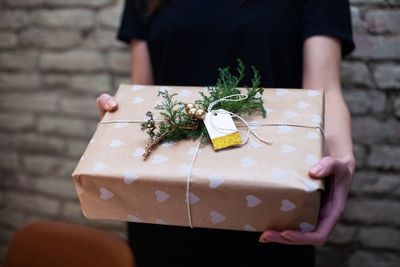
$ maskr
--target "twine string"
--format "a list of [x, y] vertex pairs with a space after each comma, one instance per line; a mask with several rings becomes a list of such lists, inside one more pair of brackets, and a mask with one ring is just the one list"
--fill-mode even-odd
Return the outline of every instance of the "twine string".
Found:
[[200, 139], [200, 141], [199, 141], [192, 159], [188, 173], [186, 181], [186, 201], [188, 217], [189, 225], [192, 229], [194, 227], [193, 225], [192, 218], [191, 205], [190, 201], [191, 197], [190, 192], [191, 194], [190, 187], [191, 183], [190, 183], [192, 171], [200, 148], [201, 143], [201, 139], [203, 135], [204, 134], [201, 134]]
[[[193, 221], [191, 208], [190, 197], [191, 189], [190, 191], [191, 182], [191, 178], [193, 170], [194, 165], [200, 149], [202, 134], [200, 140], [197, 146], [190, 165], [186, 180], [186, 202], [188, 217], [189, 226], [193, 229]], [[242, 122], [248, 129], [247, 133], [249, 133], [251, 126], [280, 126], [297, 127], [313, 129], [318, 129], [324, 137], [324, 131], [320, 126], [312, 125], [293, 124], [287, 123], [257, 123], [247, 122], [243, 119]], [[98, 126], [104, 124], [108, 124], [127, 123], [131, 124], [132, 123], [141, 123], [143, 120], [113, 120], [111, 121], [102, 121], [98, 123]], [[242, 144], [243, 145], [248, 142], [249, 138]], [[254, 135], [254, 130], [252, 130], [252, 131]], [[245, 131], [237, 130], [243, 132]], [[253, 141], [250, 139], [251, 143]]]
[[[251, 126], [279, 126], [298, 127], [315, 129], [319, 129], [319, 130], [323, 136], [325, 135], [322, 127], [314, 125], [297, 124], [289, 123], [258, 123], [248, 122], [242, 117], [232, 112], [221, 109], [215, 110], [211, 110], [215, 105], [221, 102], [236, 102], [244, 100], [248, 97], [246, 94], [236, 94], [227, 96], [212, 102], [209, 106], [207, 110], [208, 113], [212, 112], [212, 115], [223, 114], [228, 114], [240, 120], [237, 124], [237, 126], [245, 126], [247, 129], [247, 131], [236, 129], [221, 128], [213, 123], [213, 116], [211, 116], [210, 123], [215, 129], [222, 131], [227, 131], [232, 132], [237, 131], [243, 133], [246, 137], [245, 141], [236, 146], [243, 146], [248, 143], [249, 139], [252, 144], [253, 142], [250, 137], [250, 133], [254, 135], [257, 139], [266, 144], [271, 145], [273, 141], [265, 139], [261, 137], [253, 130]], [[193, 222], [191, 206], [191, 192], [190, 188], [191, 186], [191, 178], [195, 162], [200, 149], [201, 141], [203, 134], [201, 134], [200, 139], [192, 159], [186, 179], [186, 202], [188, 217], [189, 226], [193, 229]], [[124, 123], [142, 123], [144, 120], [112, 120], [110, 121], [99, 121], [98, 126], [101, 124]], [[155, 122], [161, 122], [161, 120], [155, 120]]]

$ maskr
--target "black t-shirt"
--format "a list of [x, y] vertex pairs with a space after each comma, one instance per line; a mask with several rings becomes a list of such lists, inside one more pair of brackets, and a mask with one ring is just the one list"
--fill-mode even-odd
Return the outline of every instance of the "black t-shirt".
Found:
[[[316, 35], [324, 35], [338, 38], [342, 45], [342, 54], [346, 55], [354, 49], [348, 0], [227, 0], [182, 0], [168, 1], [163, 8], [151, 16], [143, 15], [143, 6], [138, 5], [136, 0], [127, 0], [117, 38], [128, 43], [132, 39], [140, 39], [147, 40], [154, 74], [155, 84], [172, 85], [190, 85], [205, 86], [214, 84], [218, 75], [217, 68], [228, 66], [235, 68], [237, 58], [241, 58], [250, 71], [249, 66], [253, 65], [260, 71], [263, 87], [300, 88], [302, 81], [302, 49], [303, 41], [308, 37]], [[250, 84], [248, 79], [244, 84]]]
[[[167, 1], [164, 7], [150, 17], [143, 16], [143, 9], [135, 4], [136, 0], [127, 0], [118, 34], [118, 39], [128, 43], [133, 39], [142, 39], [148, 42], [155, 83], [159, 85], [207, 86], [215, 84], [218, 74], [217, 68], [228, 66], [236, 68], [236, 59], [240, 58], [248, 68], [253, 65], [260, 71], [263, 87], [300, 88], [302, 84], [302, 48], [304, 40], [308, 37], [316, 35], [324, 35], [338, 38], [341, 43], [343, 56], [354, 50], [348, 0], [183, 0]], [[259, 233], [253, 232], [221, 230], [134, 223], [129, 223], [128, 228], [129, 243], [133, 249], [138, 267], [157, 266], [209, 266], [253, 267], [258, 266], [305, 266], [310, 267], [314, 266], [314, 249], [309, 246], [292, 246], [277, 244], [262, 244], [258, 242]], [[248, 80], [240, 85], [251, 85]]]

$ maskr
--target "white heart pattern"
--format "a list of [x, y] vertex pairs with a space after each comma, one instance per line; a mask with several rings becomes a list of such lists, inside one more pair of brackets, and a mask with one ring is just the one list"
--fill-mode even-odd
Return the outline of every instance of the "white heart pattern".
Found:
[[290, 145], [285, 144], [285, 145], [282, 146], [281, 151], [283, 153], [290, 153], [296, 151], [296, 148]]
[[319, 124], [323, 121], [322, 120], [321, 116], [317, 114], [313, 114], [312, 117], [312, 119], [311, 119], [313, 123]]
[[156, 200], [159, 202], [165, 202], [169, 197], [170, 199], [170, 195], [166, 193], [165, 192], [160, 190], [156, 190], [155, 192]]
[[296, 206], [294, 203], [287, 199], [283, 199], [281, 202], [281, 205], [280, 210], [284, 212], [288, 212], [293, 210], [297, 207]]
[[303, 232], [312, 232], [315, 228], [315, 226], [306, 222], [302, 222], [304, 223], [300, 223], [299, 228], [300, 226], [300, 231]]
[[100, 188], [100, 198], [103, 200], [108, 200], [112, 198], [114, 194], [110, 191], [105, 188]]
[[127, 217], [128, 221], [133, 222], [142, 222], [142, 220], [136, 216], [129, 214]]
[[155, 101], [154, 107], [155, 107], [162, 104], [163, 102], [163, 101], [159, 99]]
[[215, 224], [216, 224], [220, 223], [226, 219], [226, 217], [220, 213], [215, 211], [211, 211], [209, 214], [211, 222]]
[[244, 230], [249, 231], [257, 231], [254, 227], [248, 224], [245, 224], [243, 227]]
[[145, 88], [143, 85], [133, 85], [131, 88], [132, 91], [137, 91], [141, 90]]
[[118, 122], [120, 123], [115, 123], [114, 126], [114, 128], [121, 129], [119, 128], [124, 128], [128, 126], [128, 123], [122, 122]]
[[143, 155], [145, 151], [145, 149], [141, 148], [136, 148], [133, 154], [134, 157], [138, 157], [143, 156]]
[[308, 132], [307, 134], [307, 138], [312, 140], [319, 139], [320, 139], [320, 135], [318, 133], [314, 132]]
[[293, 118], [298, 116], [298, 113], [291, 111], [285, 111], [284, 114], [286, 118]]
[[309, 90], [307, 91], [308, 95], [309, 96], [313, 97], [314, 96], [319, 96], [320, 94], [320, 92], [316, 90]]
[[266, 108], [266, 110], [267, 114], [271, 113], [275, 110], [268, 108]]
[[111, 144], [110, 142], [109, 147], [116, 148], [124, 144], [118, 139], [112, 139]]
[[319, 189], [319, 188], [318, 184], [312, 181], [306, 180], [303, 185], [304, 185], [304, 191], [307, 192], [313, 192]]
[[[193, 204], [197, 203], [200, 199], [200, 198], [191, 192], [189, 192], [189, 198], [185, 200], [187, 201], [185, 202], [189, 201], [189, 204]], [[187, 194], [186, 195], [187, 197]]]
[[297, 108], [302, 109], [308, 108], [310, 105], [309, 103], [303, 101], [299, 101], [296, 106]]
[[263, 145], [258, 142], [254, 141], [250, 143], [249, 148], [249, 149], [254, 150], [262, 146]]
[[189, 155], [194, 156], [196, 153], [196, 151], [198, 155], [199, 154], [201, 153], [201, 150], [199, 149], [196, 148], [198, 147], [190, 147], [187, 153]]
[[141, 97], [134, 97], [132, 101], [131, 102], [132, 104], [136, 104], [144, 102], [144, 99]]
[[153, 156], [152, 159], [151, 163], [154, 164], [161, 164], [169, 160], [166, 156], [159, 154], [157, 154]]
[[181, 165], [180, 166], [180, 173], [184, 175], [189, 175], [189, 173], [191, 170], [191, 165], [189, 164], [183, 164]]
[[[151, 116], [148, 116], [146, 113], [143, 119], [144, 122], [147, 122], [151, 120]], [[154, 117], [153, 118], [154, 120]]]
[[306, 154], [306, 159], [305, 161], [307, 165], [313, 165], [317, 163], [318, 162], [318, 158], [313, 155], [309, 154]]
[[162, 92], [166, 92], [170, 90], [170, 88], [166, 86], [164, 86], [160, 87], [160, 90], [158, 91]]
[[179, 93], [178, 95], [181, 97], [185, 97], [191, 95], [192, 93], [193, 92], [187, 89], [182, 89]]
[[213, 189], [217, 188], [218, 187], [224, 183], [224, 179], [223, 178], [219, 176], [215, 176], [213, 175], [208, 177], [209, 181], [209, 187]]
[[276, 89], [276, 95], [279, 96], [283, 96], [289, 93], [290, 92], [286, 89]]
[[279, 180], [288, 176], [288, 172], [282, 169], [278, 168], [274, 168], [272, 169], [271, 178], [275, 180]]
[[253, 208], [262, 203], [262, 201], [260, 199], [253, 195], [247, 195], [246, 198], [246, 202], [247, 200], [246, 204], [248, 207]]
[[255, 120], [251, 121], [249, 123], [251, 129], [254, 130], [260, 127], [260, 125], [261, 125], [259, 121]]
[[101, 171], [108, 168], [108, 165], [105, 164], [101, 162], [96, 162], [93, 168], [92, 169], [93, 172], [96, 172]]
[[166, 147], [167, 148], [172, 146], [176, 144], [178, 142], [174, 141], [166, 141], [161, 144], [162, 147]]
[[91, 139], [89, 143], [90, 144], [96, 141], [93, 139]]
[[138, 175], [135, 172], [131, 171], [127, 171], [123, 173], [123, 179], [125, 184], [128, 185], [134, 182], [138, 179]]
[[255, 159], [247, 157], [242, 157], [241, 160], [241, 166], [246, 168], [251, 167], [257, 164], [258, 163]]
[[293, 128], [289, 126], [278, 126], [278, 133], [279, 133], [283, 134], [288, 133], [294, 130], [293, 129]]
[[154, 221], [158, 224], [168, 225], [166, 224], [168, 224], [165, 220], [161, 219], [157, 219]]

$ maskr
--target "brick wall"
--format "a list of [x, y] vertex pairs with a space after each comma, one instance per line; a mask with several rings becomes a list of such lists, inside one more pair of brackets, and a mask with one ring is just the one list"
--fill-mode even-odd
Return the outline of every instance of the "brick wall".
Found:
[[[99, 93], [107, 91], [113, 94], [119, 83], [129, 81], [129, 54], [127, 48], [115, 41], [115, 30], [118, 24], [123, 1], [117, 0], [0, 0], [0, 262], [6, 251], [8, 242], [14, 231], [23, 225], [39, 218], [58, 219], [90, 225], [112, 231], [124, 237], [125, 223], [83, 219], [70, 176], [98, 122], [95, 100]], [[343, 63], [342, 73], [344, 92], [353, 116], [353, 132], [358, 171], [355, 177], [350, 198], [344, 215], [331, 237], [328, 245], [318, 250], [317, 260], [320, 267], [339, 266], [367, 266], [395, 267], [400, 263], [400, 63], [400, 0], [352, 0], [352, 12], [357, 51]]]

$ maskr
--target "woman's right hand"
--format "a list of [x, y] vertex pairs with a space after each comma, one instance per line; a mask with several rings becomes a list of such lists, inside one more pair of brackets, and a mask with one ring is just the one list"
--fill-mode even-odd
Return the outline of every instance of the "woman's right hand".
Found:
[[104, 116], [104, 114], [108, 111], [113, 111], [117, 109], [118, 107], [118, 103], [114, 97], [106, 93], [103, 93], [98, 97], [96, 101], [96, 105], [99, 111], [99, 117], [101, 121]]

